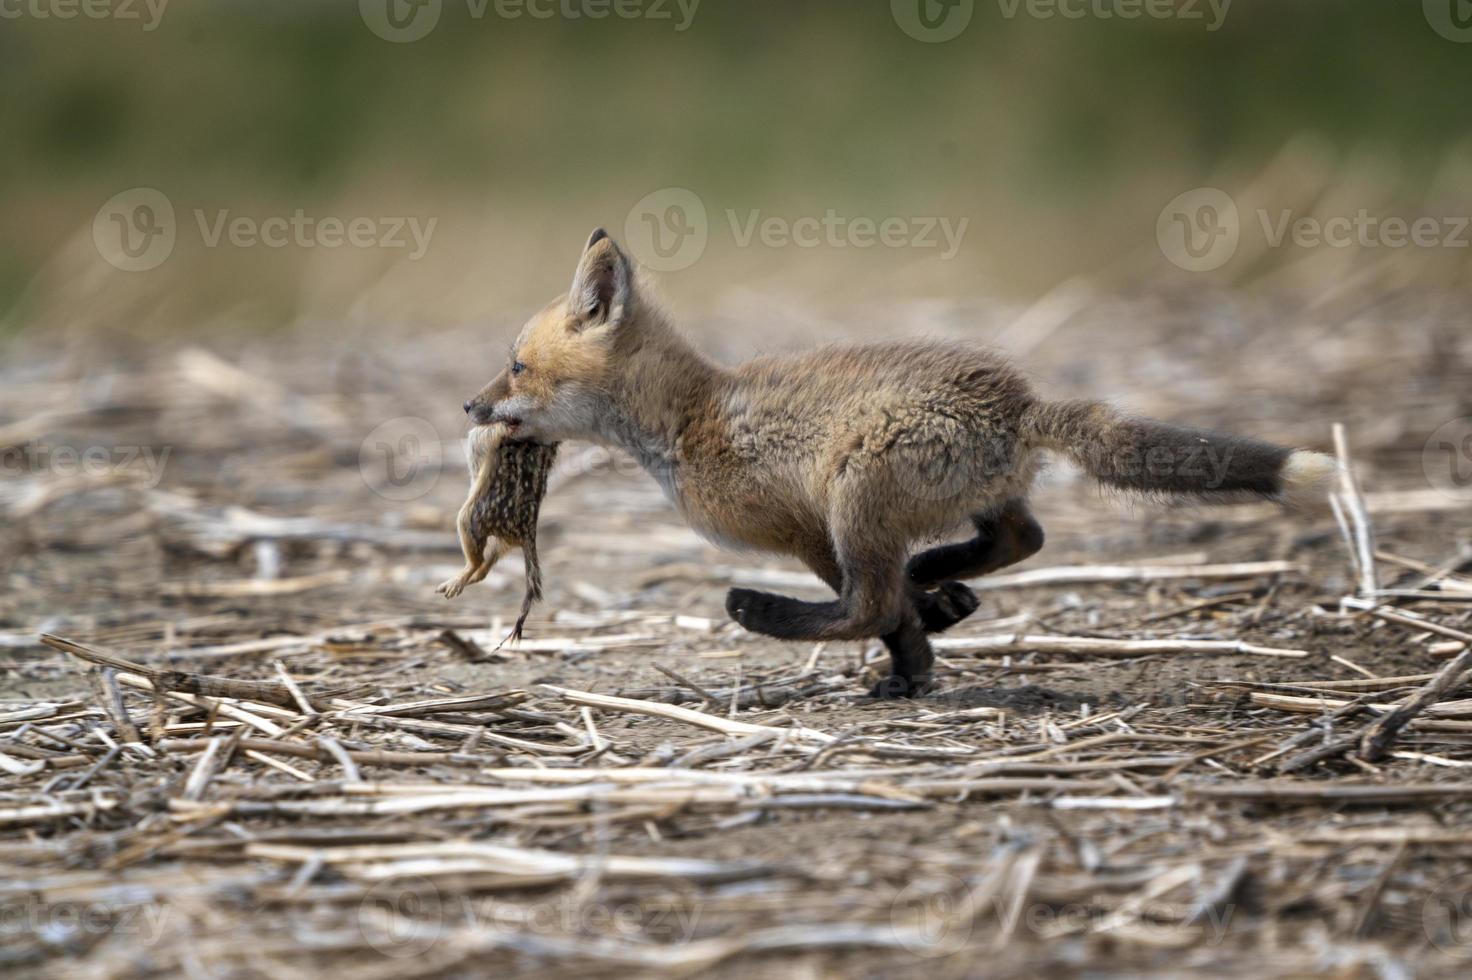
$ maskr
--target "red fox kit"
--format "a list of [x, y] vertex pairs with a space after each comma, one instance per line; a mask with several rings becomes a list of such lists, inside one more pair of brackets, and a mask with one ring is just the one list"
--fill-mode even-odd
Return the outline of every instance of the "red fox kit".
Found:
[[[1294, 504], [1314, 499], [1335, 473], [1334, 461], [1318, 454], [1119, 414], [1095, 401], [1044, 402], [999, 356], [969, 345], [913, 341], [823, 348], [799, 355], [760, 358], [729, 370], [710, 363], [684, 340], [642, 287], [627, 255], [601, 228], [590, 237], [568, 293], [550, 303], [522, 328], [507, 368], [464, 406], [477, 424], [504, 423], [518, 439], [549, 443], [579, 438], [625, 448], [652, 474], [694, 529], [724, 546], [789, 554], [801, 560], [836, 592], [835, 601], [811, 602], [748, 589], [730, 589], [726, 605], [732, 618], [749, 630], [792, 641], [880, 638], [891, 653], [891, 674], [872, 691], [878, 697], [914, 696], [929, 689], [933, 656], [927, 634], [950, 628], [977, 608], [977, 598], [960, 580], [981, 576], [1025, 559], [1041, 549], [1044, 533], [1025, 503], [1041, 450], [1059, 451], [1106, 485], [1148, 493], [1263, 496]], [[914, 545], [939, 538], [970, 521], [976, 537], [910, 554]]]

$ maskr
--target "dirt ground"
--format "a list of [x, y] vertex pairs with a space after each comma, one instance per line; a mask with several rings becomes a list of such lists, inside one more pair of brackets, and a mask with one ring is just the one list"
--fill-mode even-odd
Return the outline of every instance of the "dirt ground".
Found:
[[[1078, 567], [1072, 582], [980, 581], [982, 607], [942, 647], [942, 690], [924, 701], [875, 703], [862, 694], [883, 661], [877, 646], [788, 644], [746, 634], [723, 615], [730, 583], [819, 596], [822, 587], [789, 561], [724, 553], [698, 539], [631, 463], [589, 447], [564, 446], [541, 526], [547, 593], [520, 645], [496, 648], [521, 599], [516, 558], [452, 603], [433, 592], [459, 565], [452, 525], [465, 488], [459, 403], [498, 368], [510, 322], [419, 338], [358, 329], [207, 342], [22, 337], [0, 367], [0, 504], [6, 540], [0, 559], [0, 962], [9, 976], [587, 976], [1466, 976], [1472, 948], [1472, 703], [1451, 687], [1373, 762], [1349, 747], [1301, 757], [1363, 729], [1449, 661], [1472, 626], [1472, 494], [1437, 474], [1433, 432], [1472, 415], [1472, 342], [1455, 299], [1421, 296], [1250, 299], [1233, 293], [1149, 294], [1015, 310], [982, 305], [873, 311], [868, 318], [736, 321], [742, 310], [691, 326], [697, 341], [722, 360], [836, 336], [963, 335], [1011, 350], [1050, 395], [1105, 397], [1139, 412], [1329, 451], [1331, 424], [1344, 424], [1379, 552], [1376, 608], [1429, 621], [1440, 633], [1340, 605], [1362, 588], [1333, 516], [1291, 516], [1266, 503], [1208, 507], [1104, 495], [1060, 463], [1043, 475], [1034, 503], [1049, 543], [1019, 571]], [[145, 666], [281, 685], [277, 662], [314, 708], [205, 694], [164, 697], [37, 640], [41, 632]], [[1172, 641], [1156, 651], [1088, 646], [1087, 639]], [[1100, 582], [1100, 565], [1162, 572]], [[1192, 640], [1248, 645], [1202, 652]]]

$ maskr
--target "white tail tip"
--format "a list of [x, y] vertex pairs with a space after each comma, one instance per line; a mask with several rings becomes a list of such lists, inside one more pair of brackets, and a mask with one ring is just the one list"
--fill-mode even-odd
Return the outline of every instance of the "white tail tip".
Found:
[[1289, 508], [1299, 511], [1322, 511], [1328, 508], [1328, 496], [1340, 474], [1339, 463], [1332, 457], [1321, 453], [1300, 450], [1290, 453], [1280, 472], [1280, 500]]

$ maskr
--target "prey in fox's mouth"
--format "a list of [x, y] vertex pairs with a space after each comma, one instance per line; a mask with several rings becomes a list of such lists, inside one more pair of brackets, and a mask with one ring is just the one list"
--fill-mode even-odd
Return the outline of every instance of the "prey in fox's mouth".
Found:
[[519, 639], [533, 604], [542, 597], [542, 582], [536, 544], [540, 506], [547, 491], [548, 479], [557, 451], [557, 445], [539, 445], [510, 439], [509, 427], [497, 424], [474, 427], [467, 440], [467, 461], [471, 476], [470, 491], [457, 519], [457, 530], [466, 564], [461, 573], [440, 585], [436, 592], [453, 599], [468, 586], [483, 580], [502, 556], [511, 549], [521, 549], [525, 568], [526, 586], [521, 611], [508, 639]]

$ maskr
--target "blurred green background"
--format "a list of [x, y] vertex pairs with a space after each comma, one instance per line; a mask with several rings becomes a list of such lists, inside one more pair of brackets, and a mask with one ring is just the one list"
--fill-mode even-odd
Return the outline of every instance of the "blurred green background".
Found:
[[[507, 17], [472, 0], [444, 0], [433, 28], [420, 40], [394, 44], [369, 29], [377, 0], [154, 0], [94, 0], [106, 16], [57, 16], [82, 0], [6, 0], [0, 26], [0, 321], [7, 332], [53, 328], [173, 331], [349, 322], [431, 326], [524, 311], [563, 287], [581, 240], [598, 223], [619, 233], [638, 201], [668, 186], [692, 189], [710, 212], [710, 243], [700, 261], [661, 277], [681, 308], [716, 309], [732, 291], [753, 290], [839, 310], [890, 298], [988, 294], [1024, 304], [1071, 277], [1271, 288], [1345, 273], [1344, 262], [1379, 262], [1353, 248], [1283, 279], [1302, 251], [1245, 249], [1205, 278], [1167, 263], [1156, 244], [1156, 216], [1175, 195], [1206, 184], [1228, 190], [1242, 206], [1440, 216], [1472, 212], [1472, 47], [1442, 35], [1419, 0], [1236, 0], [1216, 30], [1206, 0], [1178, 0], [1173, 18], [1037, 17], [1008, 0], [977, 0], [970, 24], [955, 40], [931, 44], [906, 34], [889, 0], [703, 0], [691, 16], [673, 0], [644, 0], [639, 18]], [[943, 216], [970, 221], [960, 250], [740, 247], [727, 227], [726, 213], [820, 217], [830, 209], [849, 217]], [[422, 259], [397, 249], [207, 246], [194, 213], [263, 219], [300, 210], [312, 216], [435, 219], [433, 237]], [[93, 245], [92, 220], [109, 197], [138, 186], [160, 190], [177, 210], [178, 242], [165, 262], [143, 273], [113, 269]], [[1406, 249], [1383, 271], [1397, 282], [1453, 287], [1467, 279], [1467, 249]], [[584, 13], [600, 0], [556, 0]]]

